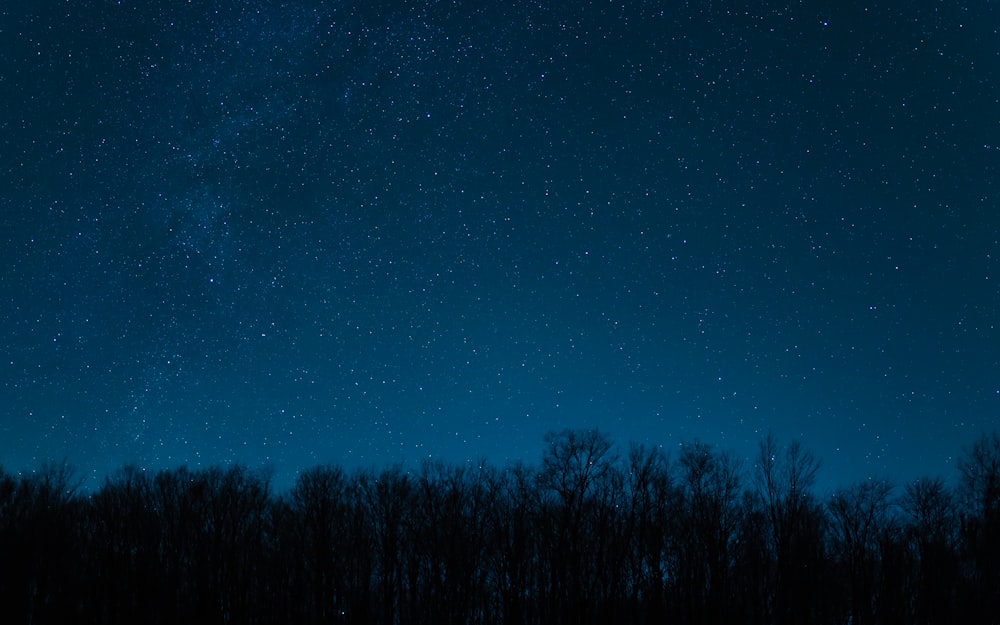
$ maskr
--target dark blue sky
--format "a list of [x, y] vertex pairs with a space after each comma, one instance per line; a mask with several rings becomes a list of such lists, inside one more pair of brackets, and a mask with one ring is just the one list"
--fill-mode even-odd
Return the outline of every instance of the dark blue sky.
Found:
[[1000, 416], [1000, 193], [1000, 16], [992, 3], [898, 2], [609, 3], [76, 1], [43, 0], [0, 8], [0, 464], [15, 472], [65, 457], [95, 481], [127, 462], [153, 468], [233, 462], [274, 466], [279, 487], [318, 462], [368, 467], [423, 459], [535, 462], [548, 429], [599, 427], [618, 441], [673, 446], [696, 438], [748, 457], [769, 430], [784, 442], [796, 438], [823, 460], [822, 487], [878, 476], [952, 475], [952, 459]]

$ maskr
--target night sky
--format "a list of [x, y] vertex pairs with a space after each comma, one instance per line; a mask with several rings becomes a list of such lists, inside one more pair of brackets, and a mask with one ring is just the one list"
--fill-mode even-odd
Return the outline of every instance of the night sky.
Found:
[[452, 463], [538, 461], [546, 430], [598, 427], [624, 445], [631, 441], [672, 449], [695, 438], [749, 459], [769, 430], [783, 443], [796, 437], [822, 460], [822, 489], [878, 475], [902, 481], [926, 474], [951, 477], [961, 451], [1000, 419], [1000, 7], [990, 2], [489, 2], [155, 1], [8, 2], [0, 11], [0, 464], [12, 473], [66, 458], [93, 486], [127, 462], [152, 469], [232, 463], [273, 467], [279, 489], [316, 463], [372, 468], [433, 458]]

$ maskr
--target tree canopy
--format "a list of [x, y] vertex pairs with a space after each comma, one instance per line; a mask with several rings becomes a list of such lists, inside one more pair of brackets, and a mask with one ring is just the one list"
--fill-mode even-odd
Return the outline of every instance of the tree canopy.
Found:
[[48, 463], [32, 474], [13, 475], [0, 470], [0, 608], [5, 623], [209, 623], [272, 624], [366, 623], [376, 625], [674, 623], [992, 623], [1000, 619], [1000, 436], [986, 434], [963, 452], [955, 483], [928, 476], [898, 487], [876, 478], [844, 486], [821, 500], [812, 490], [821, 463], [796, 440], [783, 444], [768, 435], [754, 460], [742, 463], [731, 454], [696, 440], [673, 451], [635, 445], [622, 450], [603, 432], [570, 430], [550, 433], [539, 465], [445, 464], [350, 471], [331, 465], [305, 469], [289, 492], [274, 492], [268, 473], [239, 466], [149, 472], [126, 465], [94, 492], [83, 492], [67, 463]]

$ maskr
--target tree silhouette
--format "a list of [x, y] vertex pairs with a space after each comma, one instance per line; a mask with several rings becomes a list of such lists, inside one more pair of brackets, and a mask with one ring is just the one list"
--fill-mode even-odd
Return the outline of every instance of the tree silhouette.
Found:
[[404, 608], [412, 607], [413, 599], [407, 575], [410, 555], [406, 539], [411, 519], [413, 490], [411, 479], [397, 466], [386, 470], [376, 476], [365, 473], [360, 475], [359, 483], [363, 507], [367, 514], [366, 524], [374, 550], [373, 597], [376, 622], [394, 625], [404, 618]]
[[900, 504], [905, 516], [906, 540], [916, 564], [911, 590], [913, 597], [914, 623], [928, 625], [945, 622], [956, 614], [956, 600], [960, 579], [960, 565], [957, 552], [958, 522], [954, 499], [941, 478], [921, 478], [906, 485]]
[[615, 505], [614, 499], [617, 493], [613, 446], [609, 436], [596, 430], [579, 431], [565, 430], [558, 433], [550, 433], [545, 437], [546, 447], [543, 455], [539, 483], [547, 497], [545, 525], [549, 560], [547, 570], [550, 576], [550, 618], [573, 624], [589, 622], [605, 593], [607, 580], [598, 578], [614, 572], [600, 569], [607, 556], [608, 545], [603, 542], [613, 530], [606, 517], [607, 508]]
[[670, 564], [669, 553], [671, 548], [670, 515], [676, 512], [679, 494], [674, 485], [670, 470], [669, 458], [659, 447], [648, 448], [632, 445], [628, 457], [628, 513], [626, 521], [628, 542], [626, 546], [628, 558], [627, 568], [628, 574], [628, 612], [638, 622], [661, 622], [667, 615], [666, 588]]
[[888, 514], [892, 485], [886, 481], [873, 479], [856, 483], [834, 493], [828, 505], [830, 516], [834, 552], [839, 555], [841, 567], [847, 580], [848, 613], [851, 623], [866, 625], [875, 622], [876, 610], [879, 600], [880, 579], [879, 560], [880, 541], [889, 521]]
[[490, 581], [499, 622], [520, 625], [538, 622], [542, 595], [541, 567], [539, 562], [541, 539], [539, 528], [543, 505], [536, 484], [535, 473], [523, 464], [516, 464], [487, 477], [487, 504], [484, 521], [487, 552], [483, 558], [487, 577]]
[[0, 469], [0, 597], [3, 623], [109, 625], [141, 623], [448, 625], [530, 625], [770, 623], [928, 624], [945, 622], [996, 623], [1000, 447], [998, 435], [984, 435], [963, 453], [956, 489], [941, 479], [925, 478], [908, 483], [897, 501], [887, 481], [867, 480], [842, 488], [822, 502], [810, 491], [820, 463], [796, 441], [781, 448], [772, 436], [762, 441], [753, 466], [747, 470], [730, 454], [696, 441], [679, 447], [675, 462], [659, 447], [630, 446], [623, 457], [607, 435], [594, 430], [549, 433], [540, 465], [515, 464], [497, 469], [485, 463], [454, 465], [430, 461], [413, 470], [398, 466], [347, 473], [335, 465], [304, 470], [288, 493], [272, 493], [269, 473], [238, 466], [148, 472], [128, 465], [85, 494], [67, 463], [45, 464], [35, 473], [13, 476]]
[[756, 492], [762, 502], [766, 518], [768, 540], [774, 563], [772, 584], [774, 589], [772, 610], [775, 622], [782, 625], [818, 621], [817, 608], [821, 609], [825, 601], [825, 591], [829, 586], [829, 580], [824, 569], [824, 532], [822, 511], [811, 493], [821, 463], [797, 441], [793, 441], [781, 451], [773, 435], [769, 434], [760, 444], [755, 473]]
[[732, 612], [732, 570], [729, 556], [737, 538], [737, 524], [740, 517], [740, 475], [738, 463], [731, 454], [714, 450], [707, 445], [696, 441], [681, 447], [678, 463], [681, 505], [675, 518], [676, 545], [673, 568], [677, 579], [675, 590], [682, 619], [692, 623], [716, 623], [726, 621], [735, 616]]
[[960, 477], [959, 492], [963, 506], [962, 532], [964, 544], [964, 558], [968, 563], [971, 575], [968, 591], [963, 603], [967, 606], [966, 617], [970, 623], [994, 623], [1000, 621], [1000, 595], [997, 591], [1000, 586], [1000, 434], [994, 432], [990, 434], [983, 434], [961, 457], [958, 466]]
[[39, 471], [23, 477], [14, 485], [8, 477], [0, 478], [0, 493], [4, 498], [3, 517], [0, 521], [0, 557], [4, 570], [0, 580], [3, 604], [8, 607], [14, 623], [57, 622], [71, 620], [76, 607], [81, 600], [81, 585], [73, 583], [82, 578], [82, 560], [79, 548], [81, 537], [76, 534], [77, 527], [74, 521], [80, 517], [80, 501], [77, 496], [80, 483], [69, 463], [44, 463]]
[[345, 576], [349, 570], [350, 518], [352, 513], [348, 493], [350, 486], [341, 468], [325, 466], [311, 469], [300, 475], [290, 493], [290, 499], [297, 523], [293, 526], [301, 556], [296, 563], [298, 581], [307, 591], [302, 599], [300, 618], [306, 623], [329, 623], [345, 621], [349, 606], [347, 600], [349, 584]]
[[152, 481], [147, 474], [134, 466], [126, 466], [121, 471], [107, 479], [104, 485], [90, 500], [90, 551], [87, 558], [92, 567], [88, 574], [94, 586], [93, 591], [99, 597], [107, 597], [107, 612], [135, 622], [156, 623], [163, 617], [155, 608], [161, 603], [159, 574], [160, 568], [160, 555], [157, 550], [161, 537], [160, 521], [150, 503], [153, 499]]

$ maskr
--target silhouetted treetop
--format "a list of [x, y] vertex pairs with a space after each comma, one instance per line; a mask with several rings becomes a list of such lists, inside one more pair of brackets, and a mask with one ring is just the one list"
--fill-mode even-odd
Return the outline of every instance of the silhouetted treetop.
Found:
[[0, 601], [3, 623], [295, 624], [362, 623], [375, 625], [442, 624], [596, 625], [605, 623], [766, 624], [995, 623], [1000, 617], [1000, 493], [1000, 437], [984, 434], [962, 455], [956, 488], [939, 478], [921, 478], [898, 490], [885, 480], [869, 479], [845, 486], [821, 501], [812, 491], [821, 463], [796, 440], [783, 444], [770, 435], [761, 442], [756, 458], [746, 465], [728, 452], [697, 441], [678, 446], [673, 458], [663, 448], [632, 445], [622, 454], [608, 435], [596, 430], [565, 430], [548, 434], [540, 464], [493, 467], [486, 463], [454, 465], [432, 460], [419, 466], [347, 471], [333, 464], [305, 469], [287, 493], [273, 492], [270, 473], [237, 466], [150, 472], [126, 465], [93, 493], [84, 493], [67, 463], [44, 464], [38, 472], [14, 477], [0, 469]]

